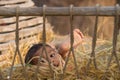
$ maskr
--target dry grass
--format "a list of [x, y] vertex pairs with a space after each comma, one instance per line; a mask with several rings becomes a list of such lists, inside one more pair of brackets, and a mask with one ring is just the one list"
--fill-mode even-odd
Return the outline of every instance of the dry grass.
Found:
[[[23, 42], [20, 41], [20, 45], [19, 48], [21, 55], [24, 61], [24, 58], [29, 48], [33, 45], [37, 43], [42, 42], [42, 27], [41, 30], [39, 34], [34, 36], [30, 35], [32, 36]], [[0, 57], [0, 65], [1, 63], [0, 68], [4, 68], [11, 65], [12, 63], [13, 57], [15, 53], [15, 46], [14, 48], [13, 44], [10, 44], [8, 45], [9, 49], [10, 50], [6, 51], [5, 55], [1, 56]], [[54, 31], [53, 33], [52, 28], [48, 23], [47, 26], [46, 31], [47, 29], [46, 36], [47, 36], [46, 41], [49, 42], [54, 38]], [[15, 64], [19, 64], [20, 62], [18, 54], [16, 57]]]
[[[90, 58], [91, 48], [91, 41], [92, 39], [87, 37], [83, 43], [75, 50], [76, 60], [77, 58], [78, 69], [80, 76], [81, 80], [101, 80], [103, 77], [104, 75], [105, 80], [118, 80], [120, 79], [120, 75], [118, 70], [118, 66], [117, 65], [114, 56], [109, 67], [109, 70], [105, 73], [109, 57], [110, 57], [112, 49], [112, 45], [111, 41], [99, 40], [97, 40], [97, 46], [95, 51], [96, 53], [96, 60], [98, 68], [96, 71], [95, 67], [94, 69], [93, 62], [90, 66], [89, 70], [86, 70], [86, 66]], [[76, 78], [75, 71], [74, 62], [72, 57], [70, 57], [67, 67], [64, 77], [64, 80], [75, 80]], [[51, 80], [52, 74], [51, 76], [50, 70], [48, 64], [45, 65], [47, 65], [46, 67], [42, 66], [39, 67], [37, 79], [40, 80], [44, 79]], [[23, 68], [20, 66], [15, 66], [14, 69], [12, 77], [12, 80], [25, 80], [23, 73]], [[27, 77], [28, 75], [29, 80], [35, 80], [36, 75], [35, 74], [36, 66], [28, 65], [26, 65]], [[29, 47], [32, 43], [28, 41], [25, 43], [21, 44], [20, 49], [23, 59], [24, 61], [24, 57], [26, 53], [29, 48]], [[62, 74], [62, 70], [60, 69], [63, 67], [55, 68], [57, 67], [52, 67], [52, 68], [54, 72], [55, 79], [57, 80], [59, 79], [61, 74]], [[118, 40], [117, 51], [117, 55], [120, 61], [120, 41], [119, 43], [120, 36]], [[53, 38], [54, 34], [52, 33], [47, 33], [48, 41], [51, 41]], [[7, 70], [4, 70], [4, 77], [7, 78], [8, 70], [9, 72], [8, 67]], [[8, 59], [10, 64], [8, 65], [6, 65], [6, 67], [10, 66], [11, 64], [12, 58], [14, 56], [11, 56], [11, 58]], [[17, 57], [15, 61], [15, 64], [19, 64], [20, 62], [18, 56]], [[37, 35], [37, 39], [34, 41], [32, 42], [36, 43], [40, 41], [39, 40], [41, 35], [40, 33], [39, 39]], [[13, 55], [14, 53], [12, 47], [10, 46], [11, 49], [10, 52]], [[36, 41], [37, 40], [39, 41]]]

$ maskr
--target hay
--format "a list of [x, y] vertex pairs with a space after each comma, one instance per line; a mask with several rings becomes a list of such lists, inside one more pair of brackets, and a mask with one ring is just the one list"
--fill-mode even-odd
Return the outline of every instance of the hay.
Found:
[[[19, 44], [21, 45], [19, 46], [21, 55], [24, 61], [24, 58], [29, 48], [34, 44], [39, 43], [37, 42], [42, 42], [42, 29], [41, 27], [40, 32], [38, 35], [34, 35], [34, 37], [32, 34], [30, 38], [25, 38], [28, 40], [26, 40]], [[9, 44], [9, 46], [8, 44], [9, 50], [7, 50], [4, 54], [0, 56], [0, 68], [4, 68], [10, 66], [12, 63], [13, 58], [15, 51], [15, 46], [13, 44]], [[49, 42], [54, 39], [54, 33], [50, 24], [46, 24], [47, 28], [46, 29], [46, 38], [47, 36], [46, 41]], [[15, 64], [20, 64], [19, 56], [17, 55], [15, 62]], [[19, 41], [21, 42], [21, 40]]]
[[[89, 58], [90, 60], [91, 46], [91, 40], [92, 39], [88, 38], [83, 42], [83, 44], [78, 47], [75, 51], [75, 53], [77, 61], [78, 66], [78, 70], [81, 80], [102, 80], [100, 79], [105, 78], [105, 80], [119, 80], [120, 78], [120, 72], [118, 71], [118, 67], [117, 65], [114, 56], [109, 67], [108, 71], [106, 73], [106, 69], [109, 57], [110, 57], [112, 49], [112, 45], [111, 41], [99, 40], [97, 40], [97, 44], [95, 52], [96, 52], [96, 59], [98, 68], [97, 71], [94, 67], [93, 62], [90, 66], [89, 70], [86, 70], [86, 66], [88, 62]], [[76, 79], [76, 75], [75, 71], [74, 62], [72, 57], [70, 57], [66, 70], [64, 76], [64, 80], [74, 80]], [[52, 78], [52, 77], [48, 64], [45, 66], [40, 66], [38, 71], [37, 78], [39, 80], [45, 79], [47, 80], [51, 80]], [[12, 77], [12, 80], [25, 80], [23, 73], [23, 68], [20, 66], [16, 66], [14, 69]], [[36, 66], [30, 65], [26, 65], [27, 77], [28, 75], [29, 80], [35, 80], [35, 74]], [[57, 67], [52, 66], [52, 70], [54, 71], [54, 76], [56, 80], [59, 80], [60, 76], [61, 75], [63, 71], [62, 70], [63, 67], [55, 68]], [[117, 55], [120, 61], [120, 44], [118, 41], [117, 48]], [[6, 69], [2, 71], [4, 75], [3, 74], [4, 78], [7, 78], [8, 71], [8, 69], [7, 71]], [[25, 50], [22, 51], [26, 51], [27, 47], [26, 49], [24, 48]]]
[[[106, 73], [106, 69], [108, 62], [109, 58], [111, 55], [112, 49], [112, 45], [111, 41], [99, 40], [97, 42], [96, 51], [95, 49], [96, 57], [96, 61], [98, 68], [98, 70], [96, 70], [93, 64], [93, 62], [90, 66], [89, 70], [86, 71], [86, 66], [90, 58], [91, 48], [91, 44], [88, 40], [87, 44], [86, 42], [81, 45], [76, 51], [77, 56], [76, 54], [76, 56], [80, 59], [82, 60], [79, 62], [78, 62], [80, 74], [82, 80], [102, 80], [103, 76], [105, 79], [106, 80], [119, 80], [120, 78], [120, 74], [118, 73], [120, 73], [118, 69], [118, 67], [114, 56], [109, 67], [108, 71]], [[120, 46], [119, 48], [120, 44], [118, 40], [117, 49], [117, 55], [120, 61]]]
[[[41, 63], [39, 64], [43, 64], [39, 66], [37, 70], [37, 66], [35, 65], [26, 64], [25, 69], [26, 69], [26, 73], [28, 78], [28, 80], [36, 80], [34, 79], [39, 80], [44, 79], [42, 80], [47, 79], [52, 80], [52, 75], [50, 71], [49, 65], [48, 64], [48, 60], [47, 62], [44, 58], [45, 63]], [[13, 67], [13, 71], [11, 79], [14, 80], [25, 80], [25, 77], [24, 74], [25, 76], [24, 69], [21, 65], [16, 65]], [[58, 75], [62, 74], [62, 70], [63, 66], [61, 65], [62, 66], [56, 67], [55, 67], [51, 64], [52, 69], [54, 73], [55, 78], [58, 79]], [[10, 66], [9, 68], [2, 70], [2, 71], [4, 75], [3, 74], [4, 79], [8, 79], [9, 78], [9, 74], [10, 68], [9, 70]], [[59, 59], [61, 63], [62, 64], [63, 60], [60, 55]], [[38, 71], [37, 75], [36, 76], [36, 71]]]

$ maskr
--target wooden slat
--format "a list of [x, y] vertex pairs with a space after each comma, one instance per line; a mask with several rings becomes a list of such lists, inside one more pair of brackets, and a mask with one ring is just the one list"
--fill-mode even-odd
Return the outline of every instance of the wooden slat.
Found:
[[[43, 22], [42, 20], [44, 20], [40, 17], [37, 17], [37, 18], [24, 21], [19, 22], [19, 28], [23, 28], [28, 26], [32, 26]], [[0, 32], [7, 31], [15, 30], [16, 26], [16, 24], [11, 24], [9, 25], [5, 26], [7, 25], [1, 26], [0, 27]]]
[[[5, 24], [12, 23], [16, 22], [16, 17], [10, 17], [6, 18], [2, 17], [4, 18], [0, 18], [0, 24]], [[24, 20], [32, 18], [37, 18], [34, 16], [28, 16], [24, 17], [26, 16], [23, 16], [19, 17], [20, 22], [22, 20]]]
[[5, 7], [17, 7], [15, 6], [24, 7], [30, 7], [34, 6], [34, 3], [30, 0], [25, 3], [19, 4], [8, 5], [3, 6]]
[[[0, 51], [5, 51], [10, 49], [10, 45], [11, 46], [15, 48], [15, 41], [13, 39], [11, 42], [3, 44], [0, 44]], [[20, 40], [20, 44], [28, 42], [31, 43], [35, 43], [36, 37], [37, 36], [32, 36], [34, 37], [27, 38]]]
[[[44, 25], [40, 25], [30, 28], [23, 29], [19, 31], [19, 37], [23, 37], [35, 34], [41, 32], [42, 32], [42, 26]], [[15, 38], [15, 33], [13, 31], [12, 33], [4, 34], [0, 34], [0, 42], [6, 42], [12, 40], [16, 39]]]
[[[35, 40], [38, 40], [38, 36], [36, 39], [36, 37], [38, 34], [35, 35], [32, 35], [28, 37], [27, 35], [26, 38], [24, 38], [20, 39], [20, 44], [23, 43], [24, 43], [28, 42], [30, 44], [34, 42], [34, 43], [38, 41]], [[10, 45], [15, 46], [15, 40], [10, 40], [10, 41], [3, 44], [0, 44], [0, 51], [4, 52], [3, 51], [5, 52], [5, 51], [9, 49], [9, 45], [12, 44]], [[46, 26], [46, 31], [49, 31], [47, 32], [48, 36], [50, 32], [51, 35], [51, 32], [52, 28], [51, 28], [50, 24], [47, 23]], [[40, 32], [41, 35], [42, 35], [42, 32], [43, 28], [39, 26], [36, 32], [36, 33], [39, 32]], [[29, 31], [25, 32], [26, 36], [28, 33], [26, 32], [31, 32], [29, 30], [31, 29], [26, 29]], [[24, 33], [23, 36], [25, 36]], [[22, 36], [21, 33], [20, 35]], [[43, 26], [42, 24], [41, 26]], [[31, 30], [33, 30], [32, 28]], [[33, 33], [35, 34], [35, 32]], [[0, 38], [2, 38], [1, 36]], [[39, 31], [38, 32], [38, 30], [39, 30]], [[9, 35], [9, 37], [10, 37], [10, 36]], [[25, 41], [26, 41], [27, 42], [25, 42]], [[42, 37], [42, 36], [41, 36], [41, 37]]]
[[0, 1], [0, 5], [1, 5], [14, 4], [24, 2], [29, 1], [27, 0], [10, 0], [6, 1]]

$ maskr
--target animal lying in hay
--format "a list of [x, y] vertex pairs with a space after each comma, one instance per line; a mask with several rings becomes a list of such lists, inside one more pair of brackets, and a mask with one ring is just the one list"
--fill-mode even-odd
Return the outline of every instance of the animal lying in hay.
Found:
[[[69, 52], [70, 46], [70, 34], [69, 36], [65, 41], [64, 39], [61, 43], [53, 45], [51, 44], [45, 44], [45, 48], [47, 53], [48, 53], [48, 59], [43, 46], [43, 43], [36, 44], [34, 45], [29, 49], [27, 55], [26, 53], [25, 62], [27, 64], [37, 65], [41, 54], [42, 57], [40, 61], [40, 65], [44, 65], [45, 61], [43, 60], [49, 60], [49, 61], [53, 66], [58, 67], [62, 65], [63, 67], [64, 65], [64, 61], [63, 59], [61, 63], [60, 61], [61, 61], [59, 58], [65, 59], [67, 56]], [[81, 44], [84, 37], [82, 33], [79, 29], [74, 29], [73, 33], [74, 35], [74, 40], [73, 47], [75, 48], [80, 44]]]
[[[88, 38], [84, 37], [83, 39], [83, 34], [77, 29], [75, 29], [74, 32], [74, 41], [75, 39], [74, 45], [75, 51], [75, 55], [77, 62], [78, 67], [78, 71], [80, 75], [80, 79], [83, 80], [103, 80], [101, 79], [105, 78], [105, 80], [112, 80], [117, 79], [115, 80], [120, 80], [120, 75], [118, 70], [118, 66], [116, 63], [116, 59], [114, 58], [112, 59], [111, 64], [109, 67], [109, 69], [106, 74], [106, 68], [108, 64], [108, 59], [110, 58], [112, 50], [112, 42], [110, 41], [102, 40], [98, 39], [96, 43], [96, 47], [95, 51], [96, 55], [96, 61], [98, 68], [97, 70], [92, 63], [87, 71], [86, 67], [88, 63], [88, 62], [91, 58], [90, 56], [92, 48], [91, 44], [92, 39], [87, 37]], [[26, 72], [28, 80], [48, 80], [52, 80], [53, 75], [51, 74], [45, 52], [43, 52], [42, 58], [39, 63], [40, 63], [39, 69], [37, 66], [36, 66], [38, 62], [39, 58], [39, 55], [41, 55], [43, 47], [43, 44], [41, 43], [39, 44], [33, 45], [28, 51], [28, 52], [25, 59], [25, 63], [28, 64], [32, 64], [30, 65], [26, 65]], [[65, 40], [61, 40], [63, 41], [59, 44], [56, 44], [53, 40], [52, 42], [56, 45], [46, 44], [46, 47], [45, 47], [48, 53], [49, 62], [50, 61], [52, 65], [51, 64], [52, 69], [54, 72], [54, 76], [55, 80], [59, 80], [61, 78], [60, 74], [61, 75], [63, 67], [60, 66], [64, 66], [64, 60], [68, 54], [68, 53], [70, 46], [70, 40], [69, 41], [67, 37]], [[75, 70], [74, 61], [72, 61], [72, 57], [71, 56], [67, 65], [65, 73], [64, 80], [75, 80], [76, 78], [76, 74]], [[24, 71], [23, 67], [18, 65], [19, 66], [15, 66], [13, 71], [12, 80], [26, 80], [25, 78]], [[8, 69], [2, 71], [3, 77], [6, 78], [1, 80], [7, 80], [9, 71]], [[120, 43], [118, 40], [117, 49], [117, 54], [120, 61]], [[38, 72], [37, 76], [35, 74], [37, 70]], [[64, 38], [63, 36], [62, 39]], [[70, 38], [70, 36], [68, 37]], [[51, 55], [52, 53], [52, 57]], [[37, 79], [35, 78], [37, 77]]]

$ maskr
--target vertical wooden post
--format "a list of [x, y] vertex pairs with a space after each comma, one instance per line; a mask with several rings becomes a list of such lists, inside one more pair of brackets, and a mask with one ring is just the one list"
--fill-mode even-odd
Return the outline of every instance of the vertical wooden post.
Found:
[[[118, 26], [118, 30], [119, 28], [118, 33], [119, 35], [120, 33], [120, 17], [119, 15]], [[116, 4], [119, 4], [120, 6], [120, 0], [116, 0]]]

